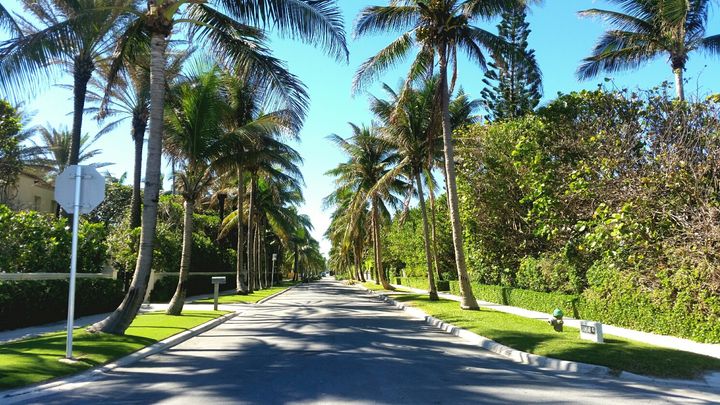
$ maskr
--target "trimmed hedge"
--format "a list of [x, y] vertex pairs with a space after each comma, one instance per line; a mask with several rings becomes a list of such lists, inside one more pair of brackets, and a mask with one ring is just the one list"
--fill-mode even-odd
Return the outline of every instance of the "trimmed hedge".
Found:
[[429, 285], [427, 278], [413, 277], [391, 277], [391, 283], [399, 284], [405, 286], [426, 290], [427, 290]]
[[[178, 281], [178, 276], [165, 276], [158, 280], [155, 284], [150, 294], [150, 302], [157, 303], [165, 303], [170, 301], [177, 287]], [[210, 277], [206, 275], [194, 275], [191, 273], [188, 277], [187, 296], [189, 296], [212, 293], [214, 291], [214, 287], [210, 280]], [[220, 286], [221, 291], [234, 290], [236, 287], [236, 279], [234, 275], [226, 275], [226, 284]]]
[[[0, 204], [0, 270], [9, 273], [34, 273], [38, 272], [59, 273], [69, 273], [72, 235], [65, 218], [56, 219], [53, 215], [29, 211], [14, 212], [4, 205]], [[96, 224], [81, 220], [79, 229], [78, 264], [78, 272], [93, 273], [100, 273], [107, 260], [107, 249], [105, 243], [107, 231], [103, 224]]]
[[[579, 300], [577, 296], [558, 293], [545, 293], [508, 287], [471, 283], [476, 299], [493, 303], [518, 307], [526, 309], [548, 313], [552, 313], [555, 308], [561, 308], [566, 315], [578, 318], [581, 315], [578, 308]], [[450, 293], [460, 295], [459, 281], [450, 281]]]
[[[619, 276], [616, 280], [615, 295], [601, 295], [591, 289], [587, 290], [580, 296], [557, 293], [547, 293], [508, 287], [471, 283], [473, 292], [478, 300], [543, 312], [550, 314], [556, 308], [562, 309], [567, 315], [579, 319], [586, 319], [635, 330], [687, 338], [702, 342], [713, 343], [720, 343], [720, 297], [706, 297], [706, 302], [713, 304], [704, 308], [693, 307], [688, 301], [676, 296], [674, 301], [666, 297], [657, 297], [650, 294], [637, 293], [633, 284]], [[420, 278], [402, 278], [402, 284], [412, 287], [426, 289], [427, 280]], [[450, 281], [451, 294], [460, 294], [458, 281]]]
[[[47, 280], [43, 281], [29, 280], [0, 282], [0, 330], [5, 330], [63, 320], [67, 318], [68, 280]], [[123, 299], [122, 282], [118, 280], [104, 279], [77, 279], [76, 290], [75, 317], [113, 311]]]

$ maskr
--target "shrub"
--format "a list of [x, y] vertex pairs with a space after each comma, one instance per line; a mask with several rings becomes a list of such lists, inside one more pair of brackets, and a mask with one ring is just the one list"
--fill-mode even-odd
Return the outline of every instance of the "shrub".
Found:
[[[12, 329], [62, 320], [67, 318], [68, 280], [54, 280], [36, 281], [0, 281], [0, 330]], [[102, 279], [78, 279], [76, 283], [76, 292], [75, 315], [77, 317], [111, 311], [115, 309], [123, 299], [122, 283], [118, 280]]]
[[515, 284], [518, 288], [542, 292], [551, 292], [576, 293], [581, 292], [581, 283], [573, 264], [571, 264], [563, 252], [542, 254], [539, 258], [527, 257], [522, 260], [518, 269], [516, 276]]
[[[69, 272], [71, 249], [71, 233], [64, 218], [56, 219], [51, 215], [30, 211], [14, 212], [4, 205], [0, 205], [0, 271], [11, 273], [34, 273], [38, 272], [65, 273]], [[107, 249], [105, 244], [106, 230], [103, 224], [97, 224], [81, 221], [79, 230], [78, 265], [78, 272], [95, 273], [101, 272], [106, 261], [107, 255]]]

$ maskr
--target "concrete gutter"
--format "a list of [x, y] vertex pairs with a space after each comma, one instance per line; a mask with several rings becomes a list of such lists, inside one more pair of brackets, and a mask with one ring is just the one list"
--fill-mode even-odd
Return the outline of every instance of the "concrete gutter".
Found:
[[414, 318], [422, 320], [427, 324], [440, 329], [445, 332], [463, 339], [472, 344], [477, 345], [487, 350], [505, 357], [514, 362], [538, 367], [544, 369], [581, 374], [590, 376], [615, 378], [626, 381], [684, 388], [690, 386], [708, 388], [720, 391], [720, 372], [710, 373], [701, 380], [664, 379], [639, 375], [624, 371], [616, 371], [604, 366], [564, 360], [560, 360], [521, 351], [499, 343], [470, 331], [453, 325], [431, 316], [419, 309], [397, 302], [387, 295], [382, 293], [367, 289], [361, 285], [357, 286], [367, 292], [403, 311]]
[[0, 404], [10, 404], [24, 402], [36, 397], [44, 396], [51, 392], [60, 392], [75, 389], [79, 386], [100, 379], [107, 373], [119, 367], [125, 367], [137, 362], [149, 356], [163, 351], [186, 341], [217, 326], [241, 314], [243, 312], [233, 312], [220, 317], [151, 345], [110, 363], [70, 376], [15, 389], [0, 392]]

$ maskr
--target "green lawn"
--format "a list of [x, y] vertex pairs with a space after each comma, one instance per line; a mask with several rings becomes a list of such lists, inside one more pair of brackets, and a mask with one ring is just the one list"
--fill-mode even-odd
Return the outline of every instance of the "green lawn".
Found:
[[426, 295], [409, 294], [392, 297], [393, 299], [421, 309], [429, 315], [516, 349], [535, 354], [554, 358], [606, 366], [618, 372], [622, 370], [644, 375], [668, 378], [694, 378], [712, 370], [720, 370], [720, 359], [656, 346], [610, 335], [605, 335], [605, 344], [597, 344], [579, 339], [579, 329], [566, 327], [562, 333], [555, 332], [546, 322], [487, 309], [476, 311], [464, 311], [459, 308], [458, 302], [446, 300], [431, 302]]
[[361, 284], [368, 289], [374, 291], [385, 291], [382, 285], [376, 284], [375, 282], [369, 281]]
[[123, 336], [100, 333], [91, 334], [82, 329], [75, 329], [73, 337], [73, 354], [80, 361], [71, 365], [58, 361], [65, 356], [66, 332], [51, 333], [42, 336], [0, 345], [0, 389], [14, 388], [50, 379], [75, 373], [110, 362], [157, 342], [226, 314], [228, 311], [185, 311], [182, 316], [170, 316], [160, 312], [139, 315], [134, 321]]
[[[219, 296], [218, 300], [219, 304], [253, 303], [255, 303], [269, 296], [278, 293], [298, 283], [296, 282], [286, 281], [272, 288], [256, 291], [251, 294], [243, 295], [236, 294], [234, 295], [225, 295]], [[214, 302], [213, 298], [198, 300], [192, 302], [194, 303], [212, 303]]]
[[361, 284], [368, 289], [374, 291], [382, 291], [391, 294], [394, 292], [409, 292], [411, 291], [402, 287], [398, 287], [393, 291], [386, 291], [382, 286], [377, 284], [373, 281], [369, 281]]

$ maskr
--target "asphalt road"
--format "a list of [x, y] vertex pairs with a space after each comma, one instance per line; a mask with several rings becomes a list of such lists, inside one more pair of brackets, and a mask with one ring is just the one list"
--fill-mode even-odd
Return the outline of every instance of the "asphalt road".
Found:
[[27, 403], [112, 403], [213, 404], [218, 403], [271, 404], [427, 404], [572, 403], [595, 404], [644, 403], [720, 403], [718, 392], [684, 389], [672, 389], [549, 371], [517, 364], [466, 343], [462, 340], [426, 325], [358, 290], [330, 280], [297, 287], [262, 305], [257, 306], [224, 324], [160, 354], [154, 355], [129, 367], [116, 369], [100, 380], [33, 399]]

